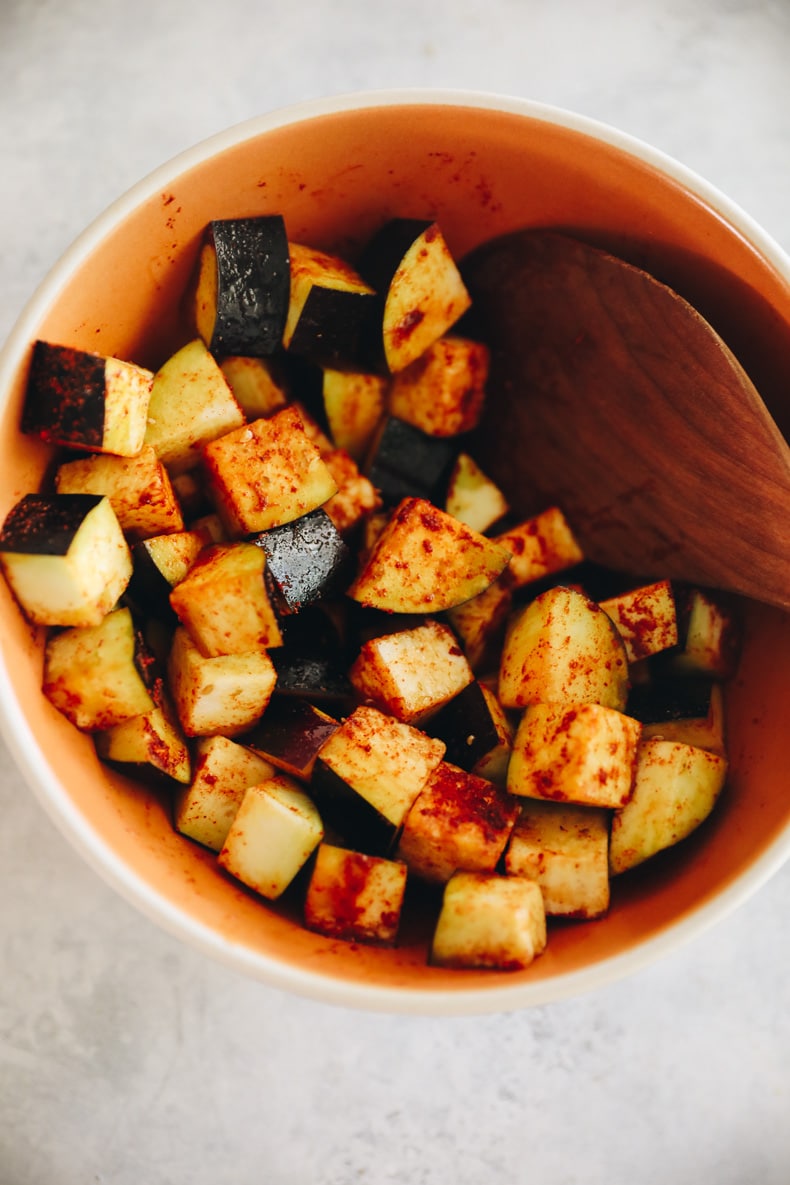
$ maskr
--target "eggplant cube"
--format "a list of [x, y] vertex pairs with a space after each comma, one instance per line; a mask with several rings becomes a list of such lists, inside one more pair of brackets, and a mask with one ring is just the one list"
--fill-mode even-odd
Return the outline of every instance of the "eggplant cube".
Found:
[[662, 654], [660, 658], [667, 661], [662, 664], [672, 672], [693, 675], [711, 675], [721, 679], [730, 678], [736, 670], [741, 640], [741, 629], [735, 611], [723, 596], [714, 591], [698, 588], [681, 590], [679, 610], [679, 649], [677, 653]]
[[629, 663], [633, 663], [676, 645], [678, 640], [677, 616], [672, 586], [668, 579], [636, 588], [599, 602], [601, 606], [613, 620], [623, 638]]
[[615, 710], [596, 704], [572, 705], [550, 703], [531, 705], [524, 713], [517, 730], [507, 776], [507, 786], [510, 794], [604, 807], [621, 807], [632, 795], [641, 726], [639, 722]]
[[314, 767], [311, 785], [324, 817], [347, 841], [364, 850], [389, 848], [413, 803], [442, 759], [445, 747], [443, 743], [369, 706], [363, 705], [356, 708], [321, 748]]
[[389, 410], [392, 415], [416, 427], [430, 436], [451, 437], [470, 432], [478, 426], [483, 411], [489, 364], [489, 351], [485, 345], [463, 337], [447, 335], [434, 342], [416, 359], [392, 378], [389, 399]]
[[232, 355], [224, 358], [220, 364], [220, 368], [246, 418], [250, 420], [268, 416], [283, 408], [288, 402], [283, 383], [275, 373], [271, 359]]
[[150, 446], [146, 446], [133, 458], [97, 455], [66, 462], [56, 471], [55, 482], [58, 493], [68, 494], [83, 493], [106, 495], [110, 500], [123, 530], [131, 542], [152, 536], [182, 531], [184, 527], [182, 513], [167, 471]]
[[213, 220], [208, 227], [198, 261], [194, 283], [193, 314], [198, 333], [214, 354], [265, 357], [274, 354], [280, 346], [288, 309], [290, 290], [289, 250], [284, 221], [280, 214], [255, 217]]
[[443, 761], [435, 768], [406, 816], [398, 843], [397, 854], [416, 875], [429, 882], [445, 884], [456, 870], [487, 872], [494, 871], [506, 847], [520, 809], [518, 801], [496, 785]]
[[335, 939], [384, 945], [393, 945], [397, 936], [407, 880], [407, 868], [402, 862], [365, 854], [322, 842], [318, 849], [305, 899], [304, 918], [308, 928]]
[[277, 611], [284, 617], [294, 614], [322, 598], [333, 590], [348, 556], [348, 549], [331, 519], [322, 507], [295, 520], [257, 535], [252, 541], [265, 554], [267, 578], [272, 588]]
[[362, 605], [394, 612], [433, 614], [459, 604], [479, 594], [499, 576], [510, 560], [510, 552], [464, 525], [423, 499], [407, 498], [396, 508], [376, 542], [362, 570], [348, 590], [349, 595]]
[[633, 795], [628, 803], [614, 813], [611, 828], [609, 855], [610, 870], [613, 876], [627, 871], [659, 852], [677, 844], [693, 832], [710, 814], [724, 786], [728, 768], [726, 759], [718, 754], [678, 742], [653, 738], [640, 744]]
[[724, 700], [721, 682], [712, 677], [679, 675], [674, 678], [657, 679], [632, 687], [626, 711], [642, 723], [641, 740], [651, 738], [678, 741], [725, 756], [725, 727]]
[[581, 562], [584, 556], [562, 511], [556, 507], [551, 507], [540, 514], [522, 522], [496, 537], [497, 541], [509, 549], [513, 557], [508, 567], [505, 581], [515, 590], [541, 579], [572, 567]]
[[484, 969], [512, 971], [525, 969], [545, 950], [547, 938], [545, 910], [541, 888], [530, 878], [458, 871], [447, 883], [431, 946], [431, 963], [458, 969]]
[[170, 604], [204, 655], [211, 657], [252, 652], [282, 645], [282, 636], [278, 622], [268, 596], [264, 577], [265, 557], [261, 550], [252, 543], [237, 542], [225, 544], [214, 544], [204, 548], [183, 580], [174, 587], [170, 595]]
[[204, 461], [211, 490], [219, 513], [232, 537], [243, 537], [291, 522], [319, 507], [337, 492], [337, 486], [318, 449], [308, 438], [302, 417], [297, 409], [289, 406], [267, 419], [261, 419], [227, 433], [204, 447]]
[[151, 446], [171, 474], [180, 474], [193, 468], [200, 462], [202, 445], [245, 424], [245, 416], [218, 364], [201, 339], [197, 338], [182, 347], [164, 363], [154, 376], [149, 407], [145, 443]]
[[126, 456], [135, 456], [143, 446], [153, 378], [152, 372], [128, 362], [38, 340], [34, 347], [22, 416], [22, 432], [38, 436], [47, 443], [95, 452], [105, 452]]
[[430, 436], [418, 428], [392, 415], [386, 415], [371, 438], [363, 467], [369, 479], [379, 492], [385, 504], [394, 505], [409, 496], [421, 497], [438, 505], [443, 501], [450, 474], [458, 453], [457, 443], [453, 440]]
[[227, 834], [218, 859], [227, 872], [267, 899], [276, 900], [287, 888], [307, 861], [323, 837], [323, 824], [315, 804], [299, 785], [283, 775], [276, 775], [247, 789]]
[[628, 691], [628, 662], [622, 638], [608, 615], [580, 590], [559, 586], [548, 590], [529, 603], [508, 629], [501, 656], [499, 676], [499, 699], [505, 708], [517, 708], [540, 702], [567, 704], [597, 703], [616, 709], [624, 709]]
[[96, 626], [114, 606], [128, 585], [132, 572], [131, 554], [116, 515], [108, 498], [89, 494], [58, 495], [26, 495], [10, 510], [0, 533], [0, 564], [8, 584], [29, 621], [42, 626]]
[[108, 729], [135, 716], [153, 711], [156, 704], [139, 670], [146, 667], [147, 655], [142, 655], [142, 640], [136, 629], [129, 609], [121, 608], [108, 613], [98, 625], [67, 629], [50, 637], [45, 650], [42, 691], [51, 703], [78, 728], [87, 732]]
[[100, 759], [110, 762], [150, 767], [179, 783], [189, 783], [191, 776], [191, 757], [171, 703], [163, 696], [151, 711], [132, 717], [94, 735], [94, 743]]
[[504, 858], [507, 875], [524, 876], [536, 881], [541, 888], [547, 915], [591, 919], [603, 916], [608, 910], [610, 898], [609, 864], [608, 860], [609, 812], [604, 809], [535, 801], [523, 805]]
[[384, 360], [390, 372], [400, 372], [453, 326], [470, 306], [471, 299], [438, 224], [425, 220], [398, 218], [387, 222], [367, 244], [358, 266], [361, 273], [384, 298], [381, 331]]
[[446, 745], [446, 760], [483, 778], [501, 785], [505, 784], [508, 765], [512, 749], [513, 730], [504, 712], [493, 693], [478, 680], [469, 683], [431, 717], [425, 726], [430, 735], [439, 737]]
[[368, 699], [400, 720], [417, 724], [444, 705], [473, 680], [473, 674], [451, 629], [443, 623], [430, 619], [412, 629], [399, 631], [369, 640], [363, 646], [350, 671], [351, 682], [363, 698]]
[[361, 522], [381, 506], [381, 498], [370, 480], [360, 472], [356, 463], [348, 453], [341, 449], [334, 449], [324, 455], [323, 458], [337, 485], [337, 491], [324, 505], [324, 510], [341, 534], [348, 535]]
[[371, 353], [373, 329], [379, 304], [374, 291], [347, 262], [338, 257], [302, 244], [290, 243], [291, 286], [288, 312], [282, 343], [289, 352], [325, 365], [354, 367], [362, 365]]
[[448, 619], [459, 639], [472, 669], [477, 673], [490, 662], [495, 666], [499, 663], [502, 642], [513, 605], [513, 592], [500, 577], [482, 592], [449, 610]]
[[276, 671], [266, 650], [208, 658], [203, 655], [184, 627], [179, 626], [175, 631], [167, 663], [167, 673], [178, 716], [186, 736], [236, 735], [249, 729], [266, 710], [276, 682]]
[[323, 376], [323, 402], [329, 433], [336, 447], [343, 449], [359, 464], [363, 462], [375, 432], [385, 412], [388, 386], [386, 377], [372, 373], [325, 368]]
[[220, 851], [246, 791], [251, 786], [265, 781], [276, 773], [273, 766], [243, 746], [225, 736], [202, 737], [196, 744], [194, 771], [189, 785], [178, 793], [174, 801], [174, 825], [180, 833], [214, 851]]
[[276, 768], [300, 780], [309, 781], [318, 755], [323, 746], [339, 727], [338, 721], [303, 699], [275, 696], [261, 719], [254, 728], [243, 736], [243, 743]]
[[133, 571], [127, 590], [127, 597], [141, 613], [175, 625], [178, 620], [170, 604], [170, 595], [173, 587], [184, 579], [200, 553], [212, 541], [205, 527], [146, 538], [135, 543], [132, 549]]
[[467, 452], [461, 452], [457, 456], [448, 480], [444, 507], [447, 513], [480, 533], [485, 533], [509, 511], [509, 504], [502, 491]]

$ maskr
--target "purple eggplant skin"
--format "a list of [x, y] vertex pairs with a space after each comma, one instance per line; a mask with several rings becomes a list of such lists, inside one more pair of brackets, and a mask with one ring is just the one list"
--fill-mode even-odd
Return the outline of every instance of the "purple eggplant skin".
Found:
[[135, 611], [147, 617], [153, 617], [171, 627], [175, 627], [179, 620], [170, 603], [171, 584], [159, 569], [144, 541], [139, 541], [132, 546], [133, 572], [123, 598]]
[[101, 495], [75, 493], [46, 495], [34, 494], [24, 495], [11, 510], [5, 520], [0, 535], [0, 551], [34, 555], [66, 556], [86, 516], [102, 499]]
[[408, 218], [393, 218], [384, 224], [369, 240], [356, 263], [356, 268], [365, 281], [379, 293], [386, 293], [394, 275], [404, 256], [416, 240], [422, 234], [433, 224], [431, 220]]
[[37, 436], [47, 443], [73, 445], [89, 448], [100, 448], [103, 441], [105, 422], [105, 358], [90, 353], [38, 340], [34, 344], [21, 421], [21, 429], [24, 434]]
[[336, 589], [350, 555], [349, 548], [324, 510], [319, 508], [290, 522], [251, 537], [251, 542], [262, 548], [266, 556], [266, 577], [276, 610], [282, 617], [298, 612]]
[[216, 253], [217, 271], [217, 302], [215, 324], [209, 347], [215, 355], [271, 356], [280, 348], [286, 321], [290, 296], [290, 266], [289, 249], [284, 220], [280, 214], [257, 217], [213, 220], [209, 225], [208, 232]]
[[241, 738], [241, 743], [253, 749], [276, 764], [283, 763], [302, 776], [310, 769], [320, 748], [339, 727], [339, 722], [316, 710], [306, 699], [285, 697], [272, 700], [260, 721]]
[[380, 327], [381, 303], [375, 294], [343, 291], [314, 286], [308, 295], [288, 347], [289, 354], [301, 357], [325, 367], [366, 370], [374, 360], [375, 352], [372, 345], [376, 325]]
[[313, 769], [310, 784], [310, 793], [316, 804], [327, 827], [338, 834], [346, 844], [355, 850], [370, 855], [387, 855], [391, 853], [400, 830], [382, 815], [347, 783], [318, 756]]
[[460, 437], [450, 438], [432, 437], [402, 420], [390, 415], [379, 433], [364, 466], [366, 476], [379, 491], [385, 505], [396, 505], [403, 497], [418, 496], [442, 506], [453, 464], [462, 446]]
[[476, 681], [469, 684], [421, 725], [428, 734], [443, 741], [446, 746], [445, 761], [469, 771], [499, 743], [498, 733], [480, 684]]
[[710, 710], [712, 691], [716, 680], [707, 676], [692, 677], [685, 675], [652, 679], [644, 684], [636, 684], [630, 690], [625, 712], [643, 724], [662, 723], [675, 720], [706, 718]]

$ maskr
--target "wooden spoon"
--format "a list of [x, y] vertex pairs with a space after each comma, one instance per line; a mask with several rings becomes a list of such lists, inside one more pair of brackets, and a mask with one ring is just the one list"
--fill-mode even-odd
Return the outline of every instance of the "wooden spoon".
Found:
[[790, 610], [790, 449], [745, 372], [709, 324], [676, 293], [636, 267], [563, 234], [526, 229], [485, 243], [464, 260], [463, 273], [473, 299], [472, 330], [489, 343], [492, 352], [487, 423], [480, 431], [481, 458], [514, 503], [527, 514], [557, 503], [563, 508], [586, 555], [594, 561], [647, 578], [668, 577], [725, 589]]

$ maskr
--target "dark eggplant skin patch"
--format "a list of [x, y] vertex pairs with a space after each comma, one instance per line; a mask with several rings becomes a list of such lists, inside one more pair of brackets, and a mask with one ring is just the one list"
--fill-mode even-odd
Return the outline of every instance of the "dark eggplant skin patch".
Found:
[[217, 354], [265, 357], [275, 353], [280, 345], [287, 315], [290, 293], [290, 270], [289, 249], [284, 221], [280, 215], [211, 221], [208, 233], [216, 255], [217, 275], [217, 300], [215, 325], [209, 348]]
[[84, 494], [59, 494], [50, 496], [31, 494], [24, 496], [10, 511], [0, 532], [0, 551], [34, 555], [66, 556], [87, 515], [102, 501], [102, 495]]
[[70, 444], [88, 448], [100, 448], [103, 442], [105, 423], [105, 357], [39, 340], [34, 345], [20, 429], [27, 435], [34, 435], [51, 444]]

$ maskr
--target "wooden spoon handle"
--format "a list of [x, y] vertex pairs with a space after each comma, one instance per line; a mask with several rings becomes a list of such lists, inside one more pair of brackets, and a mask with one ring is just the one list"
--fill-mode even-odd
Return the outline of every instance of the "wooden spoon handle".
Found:
[[462, 267], [476, 314], [471, 327], [492, 349], [488, 420], [481, 433], [481, 459], [497, 476], [512, 503], [529, 512], [556, 502], [563, 507], [589, 559], [646, 577], [670, 577], [730, 590], [790, 610], [790, 449], [745, 372], [709, 324], [675, 292], [634, 266], [562, 234], [531, 230], [513, 233], [477, 249]]

